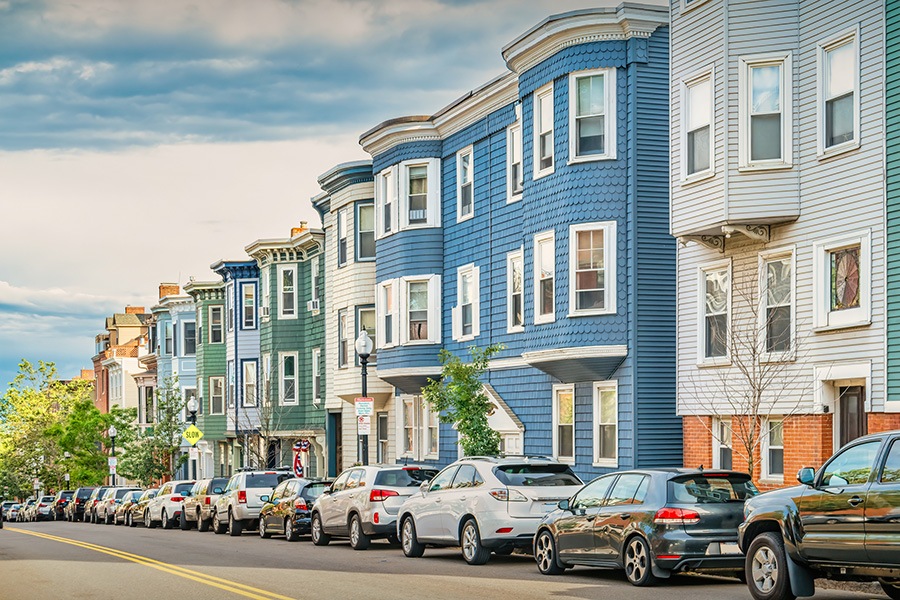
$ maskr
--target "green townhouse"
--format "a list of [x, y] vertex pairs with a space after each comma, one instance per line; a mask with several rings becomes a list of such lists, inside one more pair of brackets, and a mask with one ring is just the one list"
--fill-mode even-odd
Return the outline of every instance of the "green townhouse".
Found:
[[[887, 403], [900, 408], [900, 2], [886, 2], [885, 7], [885, 116], [886, 222], [886, 284]], [[884, 428], [900, 428], [900, 414], [895, 414], [892, 422], [885, 424]]]
[[197, 444], [199, 456], [197, 478], [207, 478], [217, 476], [230, 476], [232, 471], [231, 458], [225, 435], [226, 424], [225, 407], [226, 361], [225, 326], [225, 298], [223, 281], [192, 281], [184, 286], [184, 291], [192, 297], [196, 307], [197, 339], [196, 355], [198, 399], [197, 426], [203, 433], [203, 437]]
[[324, 394], [324, 314], [322, 303], [324, 288], [322, 260], [324, 233], [302, 222], [300, 227], [292, 228], [290, 238], [256, 240], [244, 249], [258, 263], [260, 274], [260, 380], [261, 396], [259, 434], [264, 450], [267, 467], [293, 464], [294, 445], [308, 440], [308, 451], [299, 453], [306, 476], [321, 476], [325, 474], [326, 456]]

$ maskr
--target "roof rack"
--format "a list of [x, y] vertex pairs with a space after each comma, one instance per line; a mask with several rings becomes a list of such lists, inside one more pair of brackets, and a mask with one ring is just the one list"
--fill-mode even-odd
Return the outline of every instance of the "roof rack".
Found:
[[463, 460], [467, 459], [488, 460], [495, 460], [507, 458], [518, 458], [526, 460], [541, 460], [550, 461], [555, 460], [550, 457], [539, 455], [511, 454], [501, 453], [496, 455], [490, 455], [468, 456], [462, 457]]

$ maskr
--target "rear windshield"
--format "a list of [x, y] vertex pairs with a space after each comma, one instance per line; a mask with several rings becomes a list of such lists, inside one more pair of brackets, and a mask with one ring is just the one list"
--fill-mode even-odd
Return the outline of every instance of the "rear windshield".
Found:
[[668, 501], [681, 504], [742, 502], [759, 493], [747, 474], [696, 474], [694, 475], [676, 477], [669, 481], [668, 492]]
[[544, 465], [522, 464], [495, 466], [494, 473], [503, 484], [510, 486], [569, 486], [582, 485], [582, 482], [567, 465], [555, 464]]
[[314, 500], [319, 497], [326, 488], [330, 487], [330, 484], [325, 482], [320, 482], [316, 483], [312, 483], [306, 486], [300, 495], [307, 500]]
[[175, 485], [173, 493], [182, 494], [191, 490], [194, 484], [192, 483], [183, 483]]
[[251, 473], [246, 475], [246, 488], [273, 488], [275, 487], [284, 480], [293, 478], [293, 474], [289, 472], [280, 472], [278, 473], [263, 473], [255, 474]]
[[65, 499], [69, 499], [73, 496], [73, 492], [71, 491], [67, 491], [69, 492], [62, 492], [60, 496], [61, 498]]
[[227, 478], [217, 478], [212, 480], [207, 488], [207, 494], [213, 494], [213, 490], [217, 487], [223, 489], [227, 486], [229, 479]]
[[375, 476], [374, 486], [403, 487], [419, 487], [422, 483], [430, 481], [437, 473], [438, 471], [434, 469], [408, 468], [400, 468], [396, 469], [387, 469], [379, 471]]
[[79, 489], [77, 492], [76, 497], [79, 498], [88, 498], [94, 490], [94, 488], [88, 488], [84, 489]]
[[42, 496], [40, 502], [51, 502], [55, 499], [51, 496], [44, 496], [43, 498]]
[[118, 489], [115, 493], [115, 498], [118, 499], [122, 499], [125, 495], [130, 493], [131, 492], [135, 491], [136, 490], [128, 489]]

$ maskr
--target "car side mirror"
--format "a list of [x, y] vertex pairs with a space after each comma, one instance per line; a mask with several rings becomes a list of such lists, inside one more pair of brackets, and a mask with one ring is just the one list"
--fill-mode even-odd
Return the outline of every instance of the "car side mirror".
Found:
[[797, 480], [802, 484], [812, 487], [814, 485], [815, 477], [815, 472], [813, 468], [805, 467], [800, 469], [797, 476]]
[[419, 487], [420, 492], [424, 495], [429, 491], [430, 486], [430, 482], [423, 482]]
[[269, 495], [261, 495], [259, 499], [263, 502], [268, 502], [270, 497]]
[[570, 503], [569, 499], [564, 499], [559, 501], [557, 506], [560, 510], [567, 511], [570, 509]]
[[330, 488], [326, 488], [322, 490], [322, 495], [328, 495], [332, 494], [332, 489]]
[[213, 489], [212, 494], [216, 495], [220, 495], [223, 493], [223, 489], [221, 487], [217, 487]]

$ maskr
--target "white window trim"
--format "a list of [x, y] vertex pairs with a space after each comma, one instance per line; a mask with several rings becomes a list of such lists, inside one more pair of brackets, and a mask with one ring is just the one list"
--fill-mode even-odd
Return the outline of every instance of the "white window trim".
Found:
[[[574, 465], [577, 453], [576, 442], [576, 431], [577, 419], [575, 415], [576, 402], [575, 401], [575, 388], [574, 384], [558, 384], [552, 386], [552, 400], [551, 404], [552, 410], [552, 455], [555, 460], [567, 464]], [[573, 400], [573, 421], [572, 425], [573, 431], [573, 457], [559, 457], [558, 452], [558, 391], [571, 391]]]
[[[351, 225], [348, 221], [349, 208], [345, 206], [337, 210], [335, 236], [336, 243], [335, 250], [337, 267], [340, 268], [347, 266], [350, 262], [351, 253], [356, 249], [350, 247], [350, 229]], [[343, 262], [341, 260], [341, 239], [345, 239], [345, 254]], [[341, 237], [341, 229], [344, 228], [344, 238]]]
[[[458, 267], [456, 280], [457, 302], [451, 311], [452, 329], [452, 339], [459, 342], [463, 342], [472, 340], [480, 335], [480, 297], [481, 293], [480, 282], [480, 268], [473, 263]], [[463, 279], [464, 275], [471, 275], [473, 287], [472, 310], [472, 333], [468, 335], [462, 335], [462, 291]]]
[[[360, 250], [361, 246], [360, 242], [361, 234], [360, 225], [361, 221], [360, 216], [360, 211], [366, 207], [372, 207], [373, 213], [378, 213], [373, 201], [369, 201], [355, 202], [354, 221], [354, 258], [356, 262], [374, 262], [376, 258], [374, 255], [369, 257], [360, 257]], [[377, 240], [378, 227], [377, 222], [373, 224], [374, 228], [372, 232], [376, 237], [373, 238]]]
[[[221, 376], [209, 378], [209, 415], [222, 415], [225, 413], [227, 402], [227, 395], [226, 378]], [[217, 381], [221, 382], [221, 403], [222, 411], [214, 411], [213, 408], [214, 404], [213, 403], [214, 394], [213, 393], [214, 388], [213, 381]]]
[[313, 396], [313, 405], [317, 406], [321, 404], [321, 396], [317, 396], [315, 393], [316, 389], [316, 382], [318, 381], [320, 385], [318, 386], [321, 390], [321, 382], [322, 378], [321, 369], [321, 348], [313, 348], [311, 351], [311, 392]]
[[[419, 275], [403, 277], [399, 280], [401, 290], [399, 307], [401, 318], [400, 345], [429, 345], [441, 343], [441, 275]], [[409, 325], [408, 296], [409, 284], [416, 282], [428, 282], [428, 340], [409, 340]]]
[[[569, 152], [568, 164], [599, 161], [616, 159], [616, 131], [617, 117], [616, 108], [617, 72], [616, 68], [605, 68], [574, 72], [569, 74], [569, 138], [568, 142]], [[576, 83], [577, 79], [597, 75], [604, 75], [604, 100], [605, 154], [576, 156], [576, 113], [577, 103]]]
[[[316, 284], [317, 275], [321, 275], [321, 261], [320, 259], [321, 255], [316, 255], [310, 259], [310, 300], [318, 300], [320, 297], [318, 292], [318, 288]], [[313, 314], [318, 314], [315, 310]]]
[[230, 409], [235, 408], [237, 404], [236, 401], [237, 390], [236, 381], [236, 367], [234, 359], [227, 361], [226, 382], [226, 409]]
[[[399, 164], [400, 181], [399, 186], [400, 195], [399, 200], [399, 214], [400, 218], [398, 230], [433, 228], [441, 226], [440, 196], [441, 178], [440, 159], [436, 158], [421, 159], [404, 161]], [[408, 208], [409, 168], [416, 166], [427, 166], [427, 199], [426, 222], [413, 224], [409, 223], [409, 213]]]
[[[712, 428], [711, 436], [712, 440], [712, 468], [717, 469], [723, 469], [720, 458], [720, 451], [724, 448], [728, 448], [732, 450], [732, 467], [734, 461], [733, 438], [732, 422], [731, 418], [722, 418], [714, 417], [711, 424]], [[732, 433], [732, 439], [727, 443], [719, 438], [720, 425], [727, 424], [728, 431]]]
[[[533, 162], [532, 166], [533, 174], [533, 181], [553, 173], [556, 165], [555, 146], [556, 140], [555, 117], [555, 102], [553, 82], [551, 82], [533, 92], [533, 120], [532, 124], [533, 144]], [[551, 106], [553, 106], [554, 122], [551, 132], [553, 153], [551, 166], [542, 170], [539, 169], [540, 159], [540, 137], [541, 133], [538, 129], [540, 118], [540, 99], [549, 94], [551, 101]]]
[[521, 110], [521, 105], [517, 105], [516, 108], [517, 121], [507, 128], [507, 134], [506, 141], [507, 145], [506, 162], [507, 198], [507, 204], [522, 200], [523, 189], [516, 193], [512, 192], [514, 184], [512, 172], [512, 157], [513, 131], [517, 129], [519, 133], [519, 145], [518, 149], [520, 157], [520, 174], [522, 177], [522, 186], [524, 190], [524, 154], [522, 130], [522, 125], [520, 116]]
[[[409, 458], [414, 460], [418, 460], [421, 453], [422, 438], [421, 429], [421, 424], [417, 422], [421, 417], [417, 397], [413, 396], [405, 395], [396, 397], [396, 411], [397, 417], [395, 422], [397, 443], [396, 448], [396, 454], [398, 458]], [[406, 431], [406, 412], [405, 407], [406, 403], [412, 403], [412, 408], [411, 412], [413, 420], [411, 428], [412, 449], [405, 449]]]
[[[871, 325], [871, 303], [872, 281], [871, 258], [871, 230], [867, 229], [814, 243], [813, 248], [813, 332], [821, 332], [854, 327]], [[853, 245], [860, 245], [860, 308], [830, 311], [830, 264], [828, 252]]]
[[259, 303], [258, 313], [260, 322], [268, 322], [269, 318], [270, 300], [270, 269], [268, 267], [260, 269], [260, 291], [257, 299]]
[[[792, 168], [793, 164], [793, 92], [792, 53], [775, 53], [744, 56], [739, 58], [739, 171], [754, 171]], [[782, 158], [777, 160], [750, 161], [750, 79], [749, 74], [752, 67], [776, 64], [782, 65], [781, 97], [781, 108]]]
[[[278, 265], [277, 270], [277, 295], [278, 319], [298, 319], [298, 276], [299, 270], [295, 264], [288, 265]], [[287, 270], [293, 270], [293, 277], [294, 286], [293, 297], [293, 314], [284, 314], [285, 306], [283, 302], [283, 273]]]
[[260, 406], [264, 406], [271, 401], [270, 394], [271, 370], [271, 357], [269, 353], [262, 354], [259, 368], [258, 385], [257, 395], [260, 399]]
[[419, 400], [421, 407], [422, 418], [421, 429], [421, 443], [423, 458], [425, 460], [438, 460], [440, 452], [440, 421], [438, 417], [437, 422], [436, 430], [437, 436], [437, 452], [431, 452], [429, 434], [430, 420], [432, 413], [430, 406], [424, 399]]
[[[396, 347], [400, 342], [399, 338], [400, 332], [399, 300], [400, 286], [398, 279], [389, 279], [381, 282], [377, 284], [375, 305], [376, 309], [376, 349]], [[385, 336], [384, 317], [386, 316], [384, 302], [383, 300], [386, 287], [391, 286], [392, 305], [394, 309], [391, 329], [392, 331], [392, 341], [389, 345], [385, 341]]]
[[[336, 314], [336, 332], [337, 336], [336, 355], [337, 362], [336, 365], [338, 369], [345, 369], [349, 368], [351, 362], [351, 358], [354, 353], [354, 344], [355, 338], [349, 316], [350, 315], [349, 308], [345, 307], [338, 310]], [[346, 362], [342, 363], [343, 358], [341, 348], [341, 340], [347, 339], [347, 358]], [[346, 324], [342, 327], [341, 321], [343, 315]]]
[[[260, 386], [259, 377], [259, 369], [258, 360], [241, 360], [240, 364], [241, 368], [241, 394], [242, 398], [241, 407], [252, 407], [259, 406], [259, 390]], [[247, 384], [248, 380], [247, 376], [247, 367], [252, 364], [253, 365], [255, 393], [253, 403], [248, 403], [247, 396]]]
[[[715, 175], [716, 119], [715, 88], [715, 68], [713, 64], [684, 78], [680, 83], [681, 112], [680, 129], [680, 183], [688, 184], [708, 179]], [[692, 174], [688, 174], [688, 131], [689, 89], [702, 82], [709, 79], [710, 85], [710, 121], [709, 168]], [[698, 3], [706, 0], [694, 0]]]
[[700, 5], [704, 4], [709, 0], [681, 0], [681, 10], [683, 14], [695, 8]]
[[[207, 343], [211, 345], [219, 345], [225, 343], [225, 319], [226, 321], [225, 309], [223, 305], [212, 305], [208, 307], [207, 320]], [[219, 327], [221, 340], [217, 342], [212, 342], [212, 314], [214, 309], [218, 309], [220, 314]]]
[[[506, 302], [507, 326], [507, 333], [518, 333], [524, 331], [524, 312], [525, 290], [524, 254], [523, 249], [520, 249], [507, 253]], [[522, 272], [521, 290], [522, 300], [522, 324], [515, 326], [512, 323], [512, 288], [513, 284], [512, 277], [512, 264], [514, 260], [518, 260], [521, 266]]]
[[[760, 350], [760, 361], [773, 363], [792, 361], [796, 359], [796, 332], [797, 310], [796, 294], [797, 290], [796, 281], [796, 249], [794, 245], [784, 248], [775, 248], [770, 250], [760, 251], [758, 259], [758, 266], [759, 280], [758, 295], [760, 307], [757, 328], [760, 335], [758, 342]], [[767, 333], [766, 328], [768, 303], [767, 274], [766, 265], [768, 261], [789, 257], [791, 261], [791, 301], [790, 348], [787, 352], [773, 353], [766, 352]]]
[[[774, 483], [783, 483], [784, 479], [784, 473], [778, 474], [774, 474], [770, 472], [769, 454], [770, 447], [769, 442], [769, 425], [770, 421], [781, 421], [782, 425], [782, 436], [784, 439], [784, 418], [771, 416], [762, 420], [761, 427], [762, 427], [760, 449], [760, 481]], [[782, 445], [782, 450], [784, 453], [784, 446]]]
[[[860, 49], [859, 44], [860, 34], [859, 27], [857, 26], [829, 38], [817, 44], [817, 96], [816, 100], [817, 112], [817, 158], [823, 159], [854, 150], [860, 147], [860, 56]], [[827, 148], [825, 146], [825, 115], [826, 55], [827, 51], [845, 44], [849, 43], [853, 45], [855, 70], [853, 116], [854, 136], [852, 140]]]
[[[533, 300], [533, 310], [534, 314], [533, 319], [534, 324], [543, 324], [555, 322], [556, 308], [557, 310], [556, 294], [558, 274], [558, 270], [556, 264], [555, 231], [551, 230], [536, 234], [534, 237], [533, 266]], [[554, 266], [553, 289], [554, 303], [553, 312], [548, 315], [540, 315], [539, 311], [540, 297], [540, 269], [538, 257], [539, 243], [546, 240], [551, 240], [554, 252]]]
[[[593, 388], [593, 466], [598, 467], [607, 467], [618, 468], [618, 451], [620, 427], [618, 415], [619, 404], [618, 391], [618, 380], [606, 380], [608, 381], [594, 382]], [[616, 437], [615, 441], [616, 451], [614, 459], [603, 459], [599, 458], [599, 447], [600, 443], [599, 432], [601, 409], [601, 391], [611, 391], [616, 392]]]
[[[457, 223], [466, 221], [472, 219], [475, 214], [475, 184], [474, 157], [473, 146], [470, 145], [456, 153], [456, 185], [457, 209], [456, 213], [457, 219]], [[470, 182], [472, 195], [471, 212], [467, 215], [462, 215], [462, 161], [465, 156], [469, 156], [469, 168], [471, 180]]]
[[[241, 330], [253, 330], [257, 329], [259, 312], [257, 305], [258, 300], [257, 298], [258, 290], [256, 284], [252, 282], [242, 282], [239, 287], [240, 293], [240, 312]], [[252, 306], [254, 311], [253, 320], [252, 325], [246, 325], [246, 311], [248, 306]], [[245, 304], [245, 297], [244, 292], [247, 287], [253, 290], [253, 303], [250, 305]]]
[[[607, 221], [569, 225], [569, 312], [568, 317], [574, 317], [617, 314], [616, 277], [616, 245], [617, 225], [615, 221]], [[583, 231], [591, 231], [601, 229], [604, 233], [604, 269], [605, 279], [604, 302], [606, 309], [576, 309], [576, 279], [575, 274], [577, 263], [577, 233]]]
[[226, 286], [225, 295], [225, 304], [224, 319], [226, 323], [225, 330], [228, 331], [233, 331], [235, 326], [238, 312], [234, 307], [235, 297], [234, 299], [235, 287], [234, 283], [230, 283]]
[[[375, 198], [375, 204], [376, 240], [386, 237], [395, 233], [398, 229], [399, 207], [399, 169], [398, 165], [394, 165], [383, 170], [376, 175]], [[385, 232], [384, 227], [384, 208], [386, 195], [390, 195], [391, 201], [390, 211], [391, 219], [391, 228]], [[390, 174], [392, 184], [390, 190], [387, 189], [386, 178]]]
[[[299, 393], [298, 368], [299, 364], [297, 352], [280, 352], [278, 355], [278, 394], [279, 404], [283, 406], [293, 406], [299, 404]], [[294, 364], [294, 374], [293, 378], [294, 386], [294, 400], [287, 400], [285, 397], [284, 383], [285, 379], [284, 374], [284, 370], [285, 358], [293, 358]]]
[[722, 357], [706, 358], [705, 353], [705, 314], [706, 272], [727, 269], [728, 273], [727, 304], [726, 322], [730, 338], [730, 332], [732, 315], [733, 281], [733, 272], [731, 258], [701, 265], [698, 269], [697, 292], [697, 367], [726, 366], [731, 364], [730, 345], [730, 339], [727, 339], [725, 345], [726, 355]]

